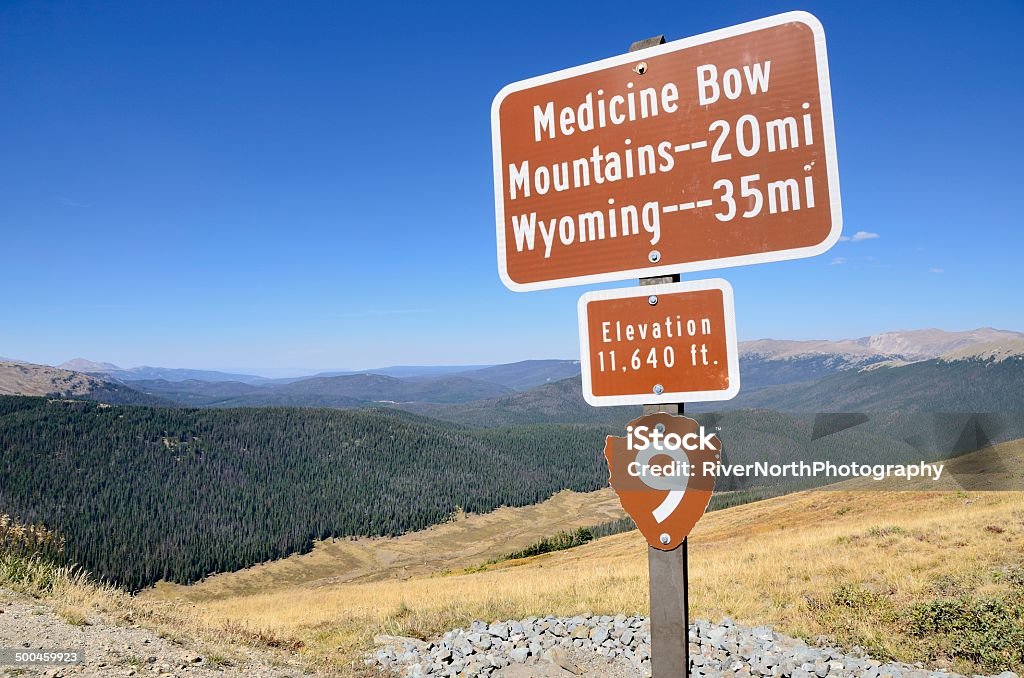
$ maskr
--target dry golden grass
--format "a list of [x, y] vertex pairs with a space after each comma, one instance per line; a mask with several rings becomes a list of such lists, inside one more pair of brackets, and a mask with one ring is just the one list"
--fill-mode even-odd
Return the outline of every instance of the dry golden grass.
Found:
[[294, 642], [236, 624], [211, 623], [195, 610], [180, 604], [157, 604], [140, 599], [112, 586], [92, 581], [80, 568], [57, 566], [42, 558], [0, 550], [0, 586], [31, 596], [48, 605], [57, 616], [66, 623], [77, 626], [99, 622], [107, 625], [144, 627], [162, 637], [200, 652], [211, 665], [229, 665], [239, 667], [283, 667], [289, 670], [315, 670], [322, 675], [349, 675], [349, 671], [339, 672], [336, 664], [326, 665], [296, 651]]
[[[898, 613], [914, 604], [961, 593], [978, 596], [1006, 594], [1009, 584], [997, 574], [1024, 567], [1024, 492], [901, 492], [819, 491], [790, 495], [708, 514], [690, 536], [691, 613], [696, 617], [717, 619], [726, 614], [745, 624], [773, 623], [781, 632], [812, 638], [823, 634], [845, 645], [861, 644], [877, 654], [913, 661], [926, 658], [926, 649], [905, 633]], [[354, 577], [341, 570], [325, 577], [326, 561], [308, 558], [317, 567], [315, 576], [267, 577], [265, 572], [224, 575], [215, 587], [200, 585], [186, 591], [191, 611], [205, 624], [301, 640], [310, 659], [339, 666], [356, 661], [378, 631], [427, 637], [479, 618], [491, 620], [549, 614], [644, 612], [648, 611], [647, 546], [637, 532], [605, 538], [578, 548], [451, 575], [441, 571], [465, 566], [471, 556], [484, 563], [495, 545], [474, 553], [460, 538], [449, 547], [448, 537], [478, 533], [469, 517], [461, 531], [443, 527], [391, 541], [404, 544], [362, 546], [376, 553], [402, 552], [404, 558], [374, 561], [379, 569], [371, 574], [357, 557]], [[979, 453], [962, 463], [979, 464], [997, 453], [1013, 469], [1024, 469], [1024, 440]], [[535, 525], [533, 534], [552, 534], [565, 524]], [[164, 588], [149, 597], [169, 600], [182, 590]], [[504, 528], [491, 514], [486, 533], [501, 535]], [[499, 549], [506, 552], [519, 546], [509, 541]], [[594, 501], [606, 502], [608, 492], [596, 494]], [[237, 577], [247, 583], [234, 587], [230, 580]]]
[[301, 586], [311, 586], [429, 575], [443, 570], [470, 567], [524, 548], [552, 534], [623, 518], [625, 514], [612, 490], [608, 489], [593, 493], [559, 492], [544, 503], [516, 508], [503, 507], [484, 515], [461, 515], [450, 522], [395, 538], [336, 539], [318, 542], [310, 553], [258, 565], [238, 572], [216, 575], [190, 587], [162, 582], [142, 596], [154, 600], [184, 600], [197, 602]]

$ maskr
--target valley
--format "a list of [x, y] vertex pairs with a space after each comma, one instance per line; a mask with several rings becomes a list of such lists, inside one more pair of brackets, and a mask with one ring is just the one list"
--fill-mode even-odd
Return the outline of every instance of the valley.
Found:
[[99, 577], [134, 591], [164, 579], [188, 584], [216, 572], [224, 572], [310, 550], [314, 539], [347, 536], [394, 536], [444, 522], [460, 511], [483, 513], [500, 507], [532, 505], [562, 490], [590, 491], [603, 486], [608, 476], [600, 463], [600, 449], [608, 429], [595, 426], [544, 425], [498, 430], [473, 430], [395, 410], [356, 410], [276, 408], [194, 409], [109, 406], [85, 401], [65, 401], [0, 396], [0, 477], [4, 478], [1, 510], [22, 522], [58, 527], [67, 537], [66, 557]]

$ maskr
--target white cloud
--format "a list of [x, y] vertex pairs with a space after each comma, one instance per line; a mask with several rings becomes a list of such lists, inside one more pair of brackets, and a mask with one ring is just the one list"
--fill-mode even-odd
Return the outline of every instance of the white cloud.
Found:
[[846, 263], [847, 259], [844, 257], [834, 257], [830, 263], [830, 265], [841, 265]]
[[944, 269], [940, 268], [933, 268], [929, 269], [930, 272], [936, 274], [941, 274], [945, 272]]
[[878, 233], [863, 231], [857, 231], [851, 236], [841, 236], [840, 240], [843, 241], [860, 242], [865, 240], [876, 239], [880, 237]]
[[83, 202], [61, 195], [62, 196], [57, 196], [56, 200], [63, 205], [75, 208], [87, 208], [93, 206], [89, 203]]

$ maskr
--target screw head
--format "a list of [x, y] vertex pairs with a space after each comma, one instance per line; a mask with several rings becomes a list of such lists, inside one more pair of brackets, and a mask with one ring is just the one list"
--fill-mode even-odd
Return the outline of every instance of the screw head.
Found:
[[661, 255], [659, 251], [655, 250], [650, 252], [648, 258], [651, 263], [656, 263], [660, 261]]
[[664, 388], [661, 384], [657, 384], [653, 387], [653, 391], [656, 395], [660, 395], [664, 393]]
[[655, 295], [651, 295], [648, 297], [648, 301], [649, 305], [653, 306], [657, 304], [658, 302], [658, 297]]
[[664, 533], [660, 535], [660, 540], [661, 544], [666, 545], [670, 543], [671, 539], [669, 534], [665, 533]]
[[646, 62], [639, 62], [633, 69], [637, 74], [642, 75], [646, 73], [648, 66]]
[[665, 431], [665, 426], [663, 423], [660, 423], [656, 424], [655, 429], [658, 433], [664, 433]]

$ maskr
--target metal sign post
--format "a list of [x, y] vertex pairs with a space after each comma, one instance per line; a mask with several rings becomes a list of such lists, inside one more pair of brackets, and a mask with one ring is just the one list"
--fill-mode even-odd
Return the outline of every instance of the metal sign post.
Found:
[[[663, 551], [648, 545], [651, 649], [652, 678], [667, 678], [671, 676], [689, 675], [689, 646], [688, 637], [689, 617], [688, 594], [688, 540], [684, 539], [681, 545], [672, 551]], [[659, 412], [684, 415], [685, 403], [644, 405], [643, 410], [644, 415]], [[632, 43], [630, 52], [666, 43], [664, 34]], [[638, 281], [641, 286], [680, 282], [679, 274], [659, 277], [643, 278]]]
[[[667, 552], [648, 545], [651, 651], [652, 678], [665, 678], [689, 675], [689, 644], [688, 637], [689, 617], [688, 594], [688, 540], [684, 539], [681, 545], [673, 550]], [[643, 405], [644, 415], [660, 412], [672, 414], [684, 414], [685, 403]], [[639, 279], [641, 286], [653, 285], [680, 281], [679, 275]], [[634, 43], [630, 51], [665, 42], [663, 35]]]

